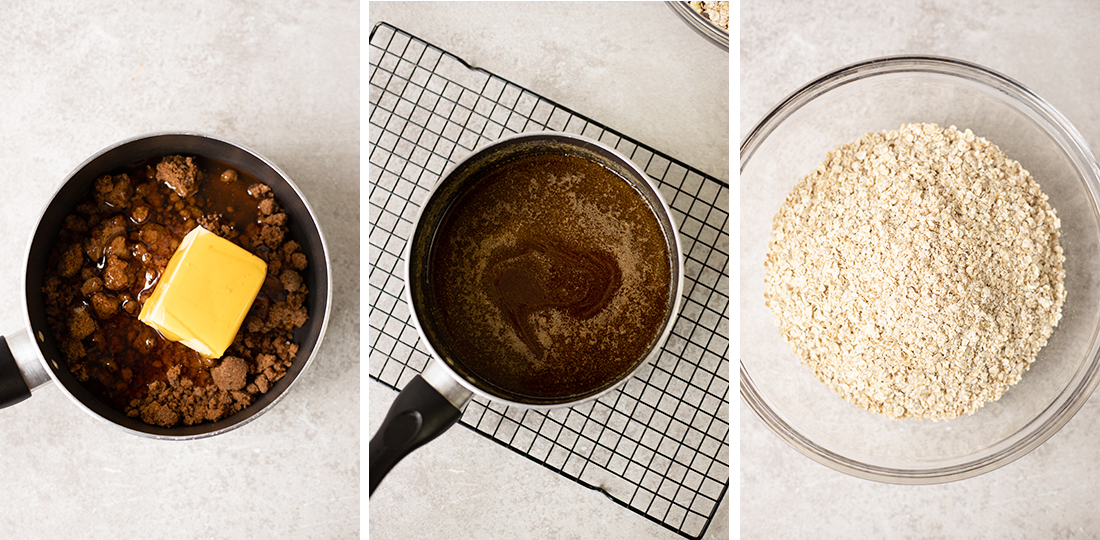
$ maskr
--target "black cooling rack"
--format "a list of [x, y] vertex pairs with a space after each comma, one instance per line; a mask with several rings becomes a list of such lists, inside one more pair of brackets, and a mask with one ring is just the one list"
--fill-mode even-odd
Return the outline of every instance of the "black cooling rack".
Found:
[[369, 377], [397, 391], [426, 366], [430, 355], [422, 349], [403, 296], [403, 252], [420, 204], [448, 166], [483, 144], [516, 132], [551, 130], [579, 134], [612, 146], [643, 168], [658, 185], [678, 224], [685, 255], [685, 279], [682, 311], [656, 363], [642, 369], [621, 388], [585, 405], [557, 410], [516, 410], [475, 397], [463, 414], [461, 424], [581, 484], [600, 491], [618, 503], [683, 536], [697, 539], [705, 533], [729, 484], [729, 338], [729, 232], [729, 186], [601, 124], [482, 69], [472, 67], [453, 55], [386, 23], [378, 23], [370, 33], [369, 118]]

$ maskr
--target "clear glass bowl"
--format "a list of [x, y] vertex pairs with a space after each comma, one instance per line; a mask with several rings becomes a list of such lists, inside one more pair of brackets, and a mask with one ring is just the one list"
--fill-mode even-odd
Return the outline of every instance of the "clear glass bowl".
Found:
[[[1079, 410], [1097, 385], [1100, 369], [1097, 337], [1100, 332], [1100, 173], [1094, 156], [1076, 129], [1054, 108], [1020, 84], [986, 68], [953, 59], [911, 56], [876, 59], [851, 65], [817, 79], [785, 99], [758, 124], [741, 144], [740, 180], [741, 212], [740, 248], [741, 396], [771, 429], [805, 455], [832, 468], [862, 478], [894, 483], [925, 484], [962, 480], [998, 468], [1028, 453], [1053, 435]], [[773, 217], [794, 185], [824, 160], [827, 152], [864, 134], [919, 122], [969, 129], [992, 142], [1030, 171], [1048, 197], [1060, 220], [1067, 295], [1060, 323], [1028, 372], [996, 402], [987, 404], [972, 415], [946, 421], [891, 420], [852, 405], [821, 383], [796, 357], [776, 328], [773, 315], [764, 302], [764, 261]]]
[[692, 8], [688, 2], [678, 1], [676, 2], [666, 2], [666, 5], [670, 7], [682, 21], [698, 34], [714, 44], [728, 52], [729, 48], [729, 34], [728, 30], [722, 28], [697, 12]]

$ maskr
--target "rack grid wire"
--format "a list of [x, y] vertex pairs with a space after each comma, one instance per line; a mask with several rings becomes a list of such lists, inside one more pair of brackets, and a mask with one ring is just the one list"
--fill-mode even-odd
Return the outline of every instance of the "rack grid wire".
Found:
[[402, 255], [420, 204], [450, 165], [484, 144], [517, 132], [553, 130], [583, 135], [617, 149], [645, 170], [670, 206], [679, 228], [685, 259], [685, 283], [681, 312], [657, 360], [638, 371], [625, 385], [595, 401], [565, 409], [535, 410], [508, 407], [475, 397], [466, 409], [459, 423], [580, 484], [599, 491], [625, 507], [687, 538], [702, 538], [729, 486], [729, 321], [727, 313], [729, 301], [729, 185], [724, 183], [584, 116], [480, 68], [474, 68], [456, 56], [388, 24], [379, 22], [370, 33], [369, 114], [369, 377], [397, 391], [428, 365], [429, 353], [422, 348], [403, 296]]

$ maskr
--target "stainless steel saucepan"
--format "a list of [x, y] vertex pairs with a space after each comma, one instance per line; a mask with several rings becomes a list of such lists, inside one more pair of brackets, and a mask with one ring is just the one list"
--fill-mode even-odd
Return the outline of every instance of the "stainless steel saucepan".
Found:
[[[327, 324], [331, 302], [331, 275], [327, 248], [313, 211], [299, 190], [284, 173], [263, 157], [239, 145], [206, 135], [184, 132], [162, 132], [139, 136], [113, 145], [92, 156], [71, 173], [42, 212], [26, 254], [23, 287], [20, 295], [24, 308], [26, 328], [0, 338], [0, 408], [12, 405], [30, 397], [32, 391], [52, 381], [78, 406], [94, 417], [133, 434], [161, 439], [193, 439], [217, 435], [246, 424], [274, 406], [310, 363], [320, 345]], [[287, 373], [248, 407], [223, 419], [198, 425], [167, 428], [150, 425], [128, 416], [96, 398], [71, 375], [47, 322], [42, 289], [47, 262], [65, 219], [91, 190], [96, 178], [162, 156], [175, 154], [198, 156], [220, 161], [250, 175], [270, 187], [288, 215], [290, 232], [300, 243], [309, 263], [302, 276], [309, 291], [306, 302], [309, 320], [293, 334], [300, 350]]]
[[[439, 435], [458, 421], [466, 404], [476, 395], [510, 407], [531, 408], [569, 407], [595, 399], [620, 386], [659, 353], [670, 332], [679, 310], [683, 284], [683, 264], [679, 236], [669, 208], [643, 170], [617, 151], [601, 143], [568, 133], [540, 132], [515, 135], [497, 141], [476, 151], [449, 170], [435, 187], [422, 206], [406, 248], [406, 299], [422, 342], [433, 356], [423, 373], [413, 378], [398, 395], [370, 442], [369, 489], [372, 494], [383, 478], [402, 458]], [[560, 395], [528, 397], [505, 392], [468, 369], [445, 342], [434, 318], [429, 284], [433, 278], [428, 262], [434, 236], [448, 210], [456, 200], [470, 189], [487, 169], [525, 155], [547, 152], [562, 153], [587, 159], [613, 172], [630, 184], [636, 194], [656, 215], [667, 252], [670, 279], [659, 334], [653, 336], [646, 354], [632, 360], [632, 367], [594, 387], [578, 392], [566, 389]]]

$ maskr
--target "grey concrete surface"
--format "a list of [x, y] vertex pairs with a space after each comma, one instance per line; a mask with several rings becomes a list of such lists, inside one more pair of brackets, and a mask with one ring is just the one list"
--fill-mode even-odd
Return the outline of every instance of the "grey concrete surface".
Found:
[[[853, 0], [820, 3], [743, 1], [740, 12], [739, 137], [743, 138], [775, 104], [807, 82], [834, 69], [869, 58], [894, 54], [925, 54], [949, 56], [984, 65], [1024, 84], [1063, 113], [1095, 150], [1100, 142], [1100, 39], [1095, 29], [1100, 21], [1100, 4], [1080, 1], [1028, 2], [1010, 1], [883, 3]], [[739, 526], [740, 538], [953, 538], [1044, 539], [1097, 538], [1100, 534], [1100, 513], [1096, 512], [1100, 483], [1100, 398], [1094, 395], [1063, 429], [1030, 454], [998, 470], [968, 480], [933, 486], [894, 486], [856, 479], [826, 468], [801, 455], [772, 433], [742, 400], [739, 406], [740, 463]]]
[[[722, 180], [729, 180], [729, 54], [693, 33], [663, 2], [543, 3], [456, 2], [446, 3], [370, 2], [367, 11], [371, 26], [383, 20], [496, 74], [626, 134]], [[412, 538], [669, 539], [680, 537], [621, 506], [459, 425], [408, 457], [389, 474], [369, 503], [369, 535], [376, 540]], [[368, 381], [370, 435], [380, 422], [396, 394], [374, 381]], [[728, 495], [704, 538], [729, 538]]]
[[162, 130], [191, 130], [213, 134], [250, 147], [283, 169], [296, 182], [317, 211], [330, 247], [334, 283], [331, 322], [315, 361], [277, 407], [239, 430], [193, 442], [155, 441], [124, 433], [84, 413], [51, 383], [25, 401], [0, 412], [0, 488], [6, 500], [0, 511], [0, 536], [7, 538], [358, 538], [360, 534], [360, 302], [359, 271], [360, 3], [353, 0], [265, 3], [206, 0], [161, 2], [51, 1], [5, 3], [0, 41], [0, 232], [0, 281], [6, 300], [0, 304], [0, 332], [8, 334], [24, 327], [20, 291], [24, 252], [41, 209], [69, 172], [98, 150], [133, 135]]

